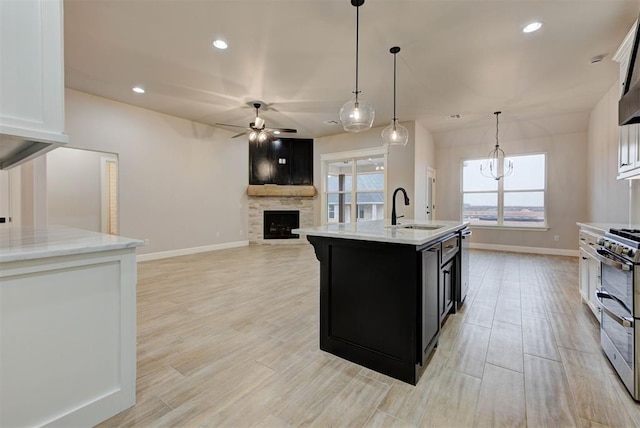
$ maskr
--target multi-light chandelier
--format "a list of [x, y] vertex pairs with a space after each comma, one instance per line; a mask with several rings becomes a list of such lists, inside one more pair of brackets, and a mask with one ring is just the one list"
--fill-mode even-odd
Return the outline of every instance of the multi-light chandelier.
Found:
[[480, 171], [483, 176], [497, 180], [510, 175], [513, 173], [513, 162], [505, 157], [505, 153], [499, 146], [498, 134], [499, 130], [499, 116], [502, 111], [497, 111], [493, 113], [496, 117], [496, 143], [494, 148], [488, 155], [488, 159], [484, 166], [480, 164]]
[[355, 89], [354, 93], [355, 97], [344, 104], [340, 110], [339, 117], [345, 131], [357, 133], [371, 128], [375, 117], [375, 110], [358, 97], [360, 93], [358, 86], [358, 65], [359, 43], [359, 7], [363, 5], [365, 0], [351, 0], [351, 4], [356, 8], [356, 46]]

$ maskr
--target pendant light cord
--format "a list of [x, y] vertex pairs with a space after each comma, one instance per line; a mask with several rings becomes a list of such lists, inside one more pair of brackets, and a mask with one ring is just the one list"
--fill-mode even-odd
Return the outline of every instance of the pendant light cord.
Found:
[[394, 100], [393, 107], [393, 114], [394, 128], [395, 126], [395, 122], [397, 121], [396, 110], [396, 59], [397, 53], [394, 52], [394, 75], [393, 100]]
[[498, 132], [499, 130], [499, 114], [502, 114], [499, 111], [494, 113], [496, 116], [496, 148], [499, 148]]
[[359, 92], [358, 89], [358, 76], [359, 42], [359, 6], [356, 6], [356, 56], [355, 79], [355, 97], [357, 103], [357, 101]]

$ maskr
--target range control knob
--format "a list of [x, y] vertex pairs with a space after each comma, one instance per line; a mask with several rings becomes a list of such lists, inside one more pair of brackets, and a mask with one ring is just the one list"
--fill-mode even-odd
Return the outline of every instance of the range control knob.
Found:
[[603, 246], [605, 243], [605, 239], [603, 238], [598, 238], [597, 242], [596, 243], [601, 246]]

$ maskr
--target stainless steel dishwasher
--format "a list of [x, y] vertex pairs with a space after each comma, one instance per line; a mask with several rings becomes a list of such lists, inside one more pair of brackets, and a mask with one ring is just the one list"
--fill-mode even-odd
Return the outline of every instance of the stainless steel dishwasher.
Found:
[[460, 266], [460, 281], [458, 281], [458, 286], [456, 292], [456, 308], [460, 308], [463, 304], [467, 295], [469, 284], [469, 247], [472, 231], [467, 227], [460, 232], [461, 236]]

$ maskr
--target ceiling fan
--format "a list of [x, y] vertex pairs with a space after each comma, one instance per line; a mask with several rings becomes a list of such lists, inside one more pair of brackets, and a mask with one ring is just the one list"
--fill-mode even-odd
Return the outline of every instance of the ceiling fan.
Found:
[[246, 130], [231, 137], [236, 138], [246, 134], [248, 135], [249, 142], [255, 142], [262, 143], [276, 138], [273, 136], [282, 133], [297, 133], [297, 129], [287, 128], [267, 128], [266, 125], [265, 120], [259, 117], [259, 110], [262, 106], [262, 103], [258, 102], [251, 103], [254, 109], [255, 107], [256, 115], [254, 121], [250, 123], [248, 127], [219, 123], [215, 123], [217, 125], [235, 128], [243, 128]]

